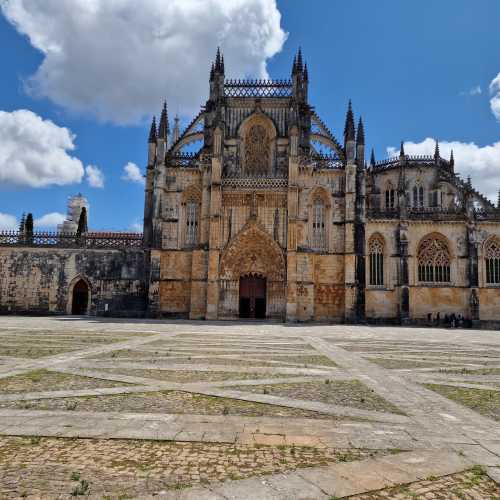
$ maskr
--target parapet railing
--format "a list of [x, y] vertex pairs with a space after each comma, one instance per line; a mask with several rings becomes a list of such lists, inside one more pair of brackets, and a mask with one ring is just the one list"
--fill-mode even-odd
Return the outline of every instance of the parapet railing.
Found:
[[311, 161], [314, 166], [319, 169], [344, 169], [344, 163], [337, 155], [323, 154], [319, 154], [311, 156]]
[[136, 248], [143, 248], [143, 235], [139, 233], [99, 232], [90, 232], [81, 234], [73, 233], [47, 232], [36, 232], [30, 233], [15, 231], [0, 231], [0, 246], [19, 246], [42, 247], [71, 248], [107, 249]]
[[291, 97], [293, 93], [293, 88], [291, 80], [226, 80], [224, 84], [224, 97]]
[[170, 167], [178, 167], [185, 168], [196, 167], [199, 159], [199, 153], [198, 152], [194, 153], [180, 153], [172, 154], [168, 155], [167, 160], [167, 165]]
[[[408, 207], [406, 210], [406, 214], [405, 218], [412, 220], [461, 220], [466, 217], [466, 213], [464, 209], [460, 207], [453, 208], [431, 207]], [[399, 219], [401, 216], [401, 209], [397, 208], [368, 209], [367, 214], [368, 218], [373, 219]]]

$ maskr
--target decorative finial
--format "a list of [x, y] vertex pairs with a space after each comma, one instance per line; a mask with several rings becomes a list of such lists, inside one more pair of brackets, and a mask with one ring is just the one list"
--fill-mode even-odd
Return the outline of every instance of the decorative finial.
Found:
[[346, 116], [346, 119], [344, 133], [344, 137], [346, 142], [350, 140], [354, 141], [355, 139], [355, 130], [354, 117], [352, 109], [352, 102], [353, 101], [349, 100], [348, 109]]
[[401, 141], [400, 152], [400, 157], [405, 157], [404, 141]]
[[440, 157], [440, 153], [439, 144], [438, 140], [436, 140], [435, 151], [434, 156], [437, 161]]
[[156, 143], [157, 141], [157, 135], [156, 120], [155, 116], [153, 116], [150, 130], [148, 142], [151, 143]]
[[212, 62], [211, 66], [210, 75], [210, 81], [213, 81], [214, 80], [215, 72], [214, 64]]
[[357, 145], [364, 145], [365, 143], [365, 138], [364, 127], [363, 122], [361, 117], [360, 117], [358, 125], [357, 134]]
[[216, 59], [215, 64], [215, 70], [218, 71], [220, 70], [221, 66], [221, 56], [220, 47], [217, 47]]
[[166, 140], [168, 136], [170, 130], [169, 129], [167, 103], [165, 99], [161, 114], [159, 127], [158, 138]]
[[298, 50], [297, 61], [297, 68], [299, 72], [302, 72], [303, 70], [303, 61], [301, 48], [300, 46]]
[[374, 150], [372, 147], [371, 153], [370, 166], [374, 167], [376, 163]]
[[297, 72], [297, 58], [298, 57], [294, 56], [292, 68], [292, 75], [295, 75]]
[[307, 63], [305, 63], [304, 68], [304, 80], [307, 81], [308, 81], [308, 70]]
[[450, 158], [449, 162], [452, 167], [454, 166], [454, 155], [453, 148], [451, 151]]
[[225, 74], [225, 68], [224, 57], [222, 54], [221, 59], [221, 73], [224, 74]]
[[180, 127], [179, 125], [180, 119], [178, 115], [179, 114], [176, 114], [174, 120], [174, 124], [173, 135], [172, 139], [174, 143], [177, 142], [180, 136]]

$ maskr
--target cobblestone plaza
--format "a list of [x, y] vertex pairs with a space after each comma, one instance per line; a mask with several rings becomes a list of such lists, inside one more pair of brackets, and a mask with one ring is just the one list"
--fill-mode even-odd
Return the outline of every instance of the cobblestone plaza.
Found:
[[349, 497], [364, 499], [395, 498], [499, 498], [500, 452], [500, 340], [496, 331], [321, 325], [293, 326], [276, 323], [223, 323], [176, 321], [3, 317], [0, 330], [0, 498], [58, 498], [85, 495], [95, 498], [194, 498], [323, 499]]

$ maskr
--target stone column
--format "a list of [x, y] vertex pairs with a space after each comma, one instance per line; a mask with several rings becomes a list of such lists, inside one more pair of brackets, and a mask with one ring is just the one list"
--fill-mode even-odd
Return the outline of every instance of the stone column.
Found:
[[222, 172], [222, 132], [218, 126], [214, 133], [214, 138], [211, 174], [210, 204], [209, 211], [210, 217], [209, 240], [207, 299], [207, 304], [206, 319], [211, 320], [217, 319], [218, 315], [219, 293], [219, 266], [220, 254], [222, 203], [221, 172]]

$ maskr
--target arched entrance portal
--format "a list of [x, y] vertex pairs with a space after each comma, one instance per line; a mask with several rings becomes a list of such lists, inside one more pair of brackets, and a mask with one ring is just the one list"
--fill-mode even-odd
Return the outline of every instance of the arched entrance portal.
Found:
[[266, 290], [267, 280], [263, 277], [255, 275], [248, 275], [240, 277], [239, 294], [239, 318], [264, 319], [266, 316]]
[[88, 310], [89, 298], [90, 292], [88, 284], [81, 278], [73, 287], [72, 298], [72, 309], [71, 311], [73, 315], [83, 315], [87, 314]]

